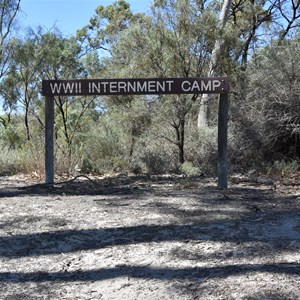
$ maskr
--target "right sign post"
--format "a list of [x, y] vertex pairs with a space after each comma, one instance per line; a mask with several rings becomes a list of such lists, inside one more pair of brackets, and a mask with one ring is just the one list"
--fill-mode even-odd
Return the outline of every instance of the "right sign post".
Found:
[[227, 149], [228, 129], [228, 115], [229, 101], [229, 97], [228, 93], [226, 94], [220, 94], [219, 102], [218, 121], [218, 187], [224, 189], [228, 189], [228, 153]]

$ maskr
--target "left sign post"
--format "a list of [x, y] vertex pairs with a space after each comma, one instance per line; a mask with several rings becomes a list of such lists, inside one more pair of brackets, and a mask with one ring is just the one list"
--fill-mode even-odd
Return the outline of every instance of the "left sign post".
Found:
[[48, 184], [53, 184], [54, 182], [54, 98], [50, 96], [51, 97], [47, 96], [45, 98], [45, 183]]

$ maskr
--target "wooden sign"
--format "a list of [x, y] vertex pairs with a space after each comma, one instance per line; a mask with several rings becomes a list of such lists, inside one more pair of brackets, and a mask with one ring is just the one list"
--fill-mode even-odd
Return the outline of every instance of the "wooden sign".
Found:
[[225, 94], [229, 92], [229, 81], [227, 77], [216, 77], [212, 78], [167, 78], [127, 79], [94, 79], [72, 80], [42, 80], [42, 94], [45, 96], [59, 96], [102, 95], [135, 95], [168, 94]]
[[100, 95], [104, 96], [113, 95], [123, 95], [180, 94], [220, 94], [218, 125], [218, 185], [220, 188], [227, 189], [228, 165], [227, 160], [228, 156], [227, 151], [227, 133], [229, 93], [229, 79], [226, 77], [214, 77], [210, 78], [204, 77], [199, 78], [158, 78], [136, 79], [93, 79], [71, 80], [42, 80], [42, 93], [45, 97], [46, 102], [45, 109], [45, 180], [46, 184], [54, 184], [54, 96], [77, 96]]

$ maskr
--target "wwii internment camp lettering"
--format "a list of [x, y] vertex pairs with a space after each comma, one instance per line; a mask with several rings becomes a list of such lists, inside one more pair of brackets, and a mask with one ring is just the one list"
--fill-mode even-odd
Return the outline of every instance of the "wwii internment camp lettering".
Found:
[[181, 78], [137, 79], [94, 79], [72, 80], [43, 80], [42, 85], [42, 92], [44, 96], [69, 96], [92, 95], [116, 95], [149, 94], [198, 94], [209, 93], [224, 94], [229, 92], [229, 82], [227, 77], [216, 77], [214, 78]]

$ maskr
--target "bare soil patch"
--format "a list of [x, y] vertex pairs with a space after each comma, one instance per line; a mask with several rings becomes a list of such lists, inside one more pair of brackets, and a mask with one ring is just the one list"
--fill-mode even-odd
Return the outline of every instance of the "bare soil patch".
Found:
[[0, 177], [0, 299], [129, 299], [300, 299], [300, 198], [299, 181], [257, 183], [245, 182], [231, 183], [228, 192], [218, 189], [214, 181], [201, 178], [187, 178], [172, 176], [120, 176], [88, 179], [83, 177], [49, 187], [19, 176]]

